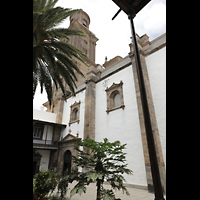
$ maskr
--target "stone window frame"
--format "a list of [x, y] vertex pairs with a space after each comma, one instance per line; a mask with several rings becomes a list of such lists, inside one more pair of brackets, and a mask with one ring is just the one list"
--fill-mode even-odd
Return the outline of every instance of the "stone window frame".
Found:
[[88, 23], [86, 19], [82, 19], [82, 24], [86, 27], [88, 27]]
[[86, 46], [88, 45], [88, 41], [85, 39], [83, 39], [82, 42], [83, 45]]
[[[107, 109], [106, 111], [108, 115], [109, 113], [109, 112], [119, 109], [121, 109], [122, 107], [123, 111], [125, 107], [124, 103], [123, 90], [123, 83], [121, 80], [119, 84], [113, 83], [109, 88], [107, 87], [105, 91], [106, 91], [107, 95]], [[117, 107], [114, 107], [114, 98], [116, 94], [119, 94], [120, 95], [120, 99], [121, 105]]]
[[82, 51], [87, 57], [87, 52], [88, 52], [86, 48], [85, 49], [83, 46]]
[[[37, 140], [42, 140], [44, 129], [44, 124], [39, 123], [35, 123], [33, 129], [33, 139], [37, 139], [35, 140], [39, 139]], [[37, 133], [40, 132], [40, 134]]]
[[[75, 100], [75, 103], [70, 106], [70, 117], [69, 126], [74, 123], [78, 123], [79, 125], [80, 119], [80, 105], [81, 101], [77, 102]], [[78, 115], [76, 120], [75, 116], [76, 118], [76, 113], [78, 109]]]

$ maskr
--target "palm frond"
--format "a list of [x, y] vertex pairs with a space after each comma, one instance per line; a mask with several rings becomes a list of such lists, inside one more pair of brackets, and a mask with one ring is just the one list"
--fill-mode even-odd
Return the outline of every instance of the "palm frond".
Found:
[[37, 76], [33, 71], [33, 100], [34, 98], [35, 92], [37, 87], [38, 79], [37, 81]]
[[59, 0], [33, 0], [33, 11], [36, 12], [40, 12], [53, 8], [58, 1]]
[[87, 66], [83, 59], [87, 57], [83, 54], [84, 53], [68, 43], [62, 41], [65, 39], [68, 41], [69, 37], [75, 35], [80, 36], [84, 36], [83, 32], [71, 29], [63, 28], [55, 28], [68, 17], [80, 10], [79, 8], [74, 10], [66, 8], [58, 7], [54, 7], [58, 0], [34, 0], [33, 3], [33, 98], [38, 84], [40, 82], [41, 92], [42, 94], [44, 88], [46, 89], [48, 100], [51, 106], [52, 92], [52, 83], [54, 82], [57, 90], [59, 84], [64, 96], [66, 92], [62, 80], [68, 85], [73, 95], [75, 95], [75, 91], [77, 78], [75, 72], [82, 76], [84, 76], [83, 74], [73, 61], [74, 58], [76, 58], [82, 62]]
[[51, 29], [46, 31], [45, 30], [46, 36], [50, 38], [50, 37], [63, 38], [69, 39], [69, 36], [85, 36], [83, 32], [71, 29], [65, 28], [53, 28], [55, 29]]
[[[62, 76], [69, 87], [73, 95], [75, 95], [75, 93], [74, 86], [76, 89], [76, 84], [72, 74], [68, 71], [70, 70], [66, 70], [63, 65], [64, 64], [62, 64], [59, 62], [57, 62], [58, 71], [61, 76]], [[62, 87], [61, 88], [62, 90]]]

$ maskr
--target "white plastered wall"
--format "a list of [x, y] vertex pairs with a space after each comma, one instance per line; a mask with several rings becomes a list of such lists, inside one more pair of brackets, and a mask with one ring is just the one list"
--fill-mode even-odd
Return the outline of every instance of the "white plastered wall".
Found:
[[[64, 102], [63, 119], [62, 123], [65, 124], [67, 124], [67, 127], [62, 129], [61, 136], [64, 138], [69, 132], [70, 129], [71, 131], [71, 135], [72, 133], [75, 137], [79, 132], [79, 137], [83, 138], [84, 124], [85, 105], [85, 90], [83, 90], [83, 91], [75, 95], [77, 96], [73, 97], [72, 97], [68, 99]], [[71, 112], [70, 106], [74, 104], [76, 102], [80, 102], [78, 101], [82, 102], [80, 104], [80, 113], [79, 120], [80, 118], [79, 124], [77, 123], [72, 123], [69, 127], [70, 115], [70, 110]]]
[[48, 170], [49, 160], [50, 154], [50, 150], [41, 150], [37, 149], [37, 151], [42, 157], [41, 158], [39, 170]]
[[[127, 143], [127, 149], [124, 151], [127, 153], [126, 158], [127, 158], [128, 168], [133, 169], [133, 176], [125, 175], [125, 178], [129, 184], [141, 185], [145, 186], [147, 185], [145, 167], [143, 150], [139, 120], [135, 89], [133, 77], [132, 66], [130, 66], [112, 75], [107, 78], [96, 84], [96, 114], [95, 138], [96, 141], [103, 141], [103, 138], [108, 138], [108, 140], [112, 142], [118, 140], [123, 144]], [[125, 108], [112, 111], [108, 115], [106, 111], [107, 107], [107, 96], [105, 89], [110, 86], [114, 83], [120, 83], [121, 80], [123, 83], [123, 90], [124, 102]]]

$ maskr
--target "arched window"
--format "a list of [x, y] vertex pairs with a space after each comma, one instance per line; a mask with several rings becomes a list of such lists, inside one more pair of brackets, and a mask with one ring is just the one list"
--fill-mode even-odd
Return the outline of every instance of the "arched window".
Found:
[[105, 91], [106, 91], [107, 95], [107, 108], [106, 112], [109, 114], [109, 112], [122, 108], [124, 110], [125, 107], [124, 102], [123, 93], [123, 89], [122, 87], [123, 83], [121, 80], [119, 84], [113, 83], [109, 88], [107, 87]]
[[120, 95], [118, 92], [116, 95], [115, 93], [113, 100], [114, 102], [113, 107], [117, 107], [121, 106]]
[[78, 120], [78, 109], [75, 109], [74, 112], [74, 120]]
[[73, 123], [78, 123], [79, 125], [80, 117], [79, 119], [80, 115], [80, 103], [82, 102], [78, 101], [80, 102], [75, 102], [74, 104], [69, 107], [71, 107], [71, 111], [70, 116], [69, 126]]

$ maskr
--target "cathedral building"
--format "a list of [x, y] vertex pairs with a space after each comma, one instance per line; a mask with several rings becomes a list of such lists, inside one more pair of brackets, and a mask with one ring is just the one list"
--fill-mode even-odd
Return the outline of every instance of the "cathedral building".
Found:
[[[46, 112], [38, 111], [34, 111], [33, 119], [34, 123], [33, 133], [34, 161], [34, 166], [35, 172], [39, 169], [51, 169], [62, 173], [67, 169], [70, 171], [73, 165], [71, 155], [78, 156], [73, 146], [78, 138], [85, 139], [90, 138], [100, 142], [105, 138], [112, 142], [118, 140], [123, 144], [127, 143], [126, 154], [128, 166], [133, 172], [132, 176], [126, 175], [127, 184], [136, 187], [152, 190], [153, 186], [144, 122], [137, 75], [133, 45], [129, 43], [130, 51], [126, 57], [117, 56], [110, 60], [106, 59], [103, 65], [95, 64], [95, 50], [98, 39], [89, 29], [90, 22], [90, 18], [87, 13], [83, 11], [79, 11], [70, 17], [70, 28], [83, 31], [86, 37], [76, 36], [71, 36], [68, 42], [84, 52], [87, 57], [85, 61], [89, 67], [88, 67], [74, 57], [74, 61], [83, 73], [85, 78], [77, 75], [78, 81], [77, 83], [76, 96], [72, 96], [67, 85], [64, 86], [68, 96], [63, 98], [61, 89], [56, 90], [55, 85], [53, 85], [53, 93], [52, 106], [50, 107], [48, 102], [42, 104], [47, 108]], [[162, 185], [164, 190], [166, 189], [166, 33], [149, 42], [149, 36], [145, 34], [137, 38], [144, 77], [155, 143]]]

